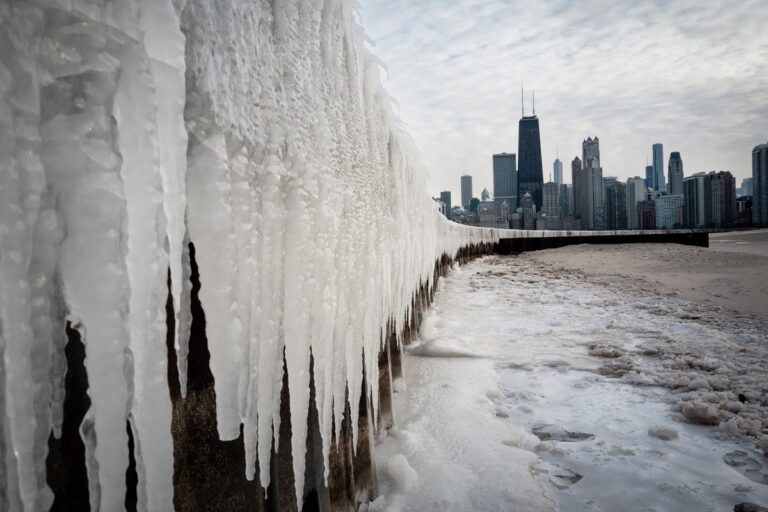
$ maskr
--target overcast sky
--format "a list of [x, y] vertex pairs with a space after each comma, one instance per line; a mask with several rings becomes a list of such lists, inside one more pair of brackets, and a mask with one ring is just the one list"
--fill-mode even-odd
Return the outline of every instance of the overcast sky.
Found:
[[472, 174], [475, 197], [485, 186], [492, 192], [491, 154], [505, 151], [517, 153], [518, 122], [521, 114], [520, 83], [526, 88], [526, 115], [531, 112], [531, 90], [536, 90], [536, 112], [540, 119], [545, 182], [551, 173], [557, 150], [564, 165], [565, 182], [570, 182], [570, 161], [581, 152], [581, 141], [588, 136], [599, 136], [604, 176], [642, 176], [653, 142], [664, 143], [665, 174], [670, 151], [681, 151], [686, 176], [698, 171], [731, 170], [740, 186], [742, 178], [751, 176], [751, 149], [768, 140], [768, 0], [581, 1], [431, 0], [361, 0], [363, 25], [374, 42], [373, 52], [388, 65], [383, 83], [399, 104], [399, 115], [417, 144], [430, 173], [430, 194], [449, 189], [458, 203], [461, 174]]

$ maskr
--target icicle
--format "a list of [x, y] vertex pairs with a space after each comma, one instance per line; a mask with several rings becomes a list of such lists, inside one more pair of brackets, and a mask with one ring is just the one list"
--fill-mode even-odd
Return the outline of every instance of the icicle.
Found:
[[[126, 48], [122, 56], [122, 68], [114, 101], [114, 116], [117, 123], [117, 142], [122, 158], [120, 173], [124, 186], [127, 216], [127, 252], [125, 259], [130, 290], [128, 326], [131, 357], [133, 363], [131, 409], [134, 438], [134, 448], [140, 491], [138, 510], [166, 510], [172, 508], [173, 451], [171, 433], [171, 405], [168, 391], [165, 310], [167, 287], [168, 254], [165, 249], [165, 211], [163, 207], [163, 188], [160, 170], [159, 140], [155, 122], [146, 122], [157, 118], [157, 105], [145, 99], [153, 97], [153, 81], [147, 56], [140, 46]], [[151, 447], [145, 453], [142, 447]]]
[[188, 203], [189, 207], [188, 220], [190, 237], [196, 248], [196, 256], [201, 280], [200, 301], [206, 312], [206, 333], [210, 355], [210, 362], [215, 381], [218, 432], [222, 440], [231, 440], [239, 437], [240, 411], [238, 396], [238, 386], [241, 355], [239, 340], [241, 328], [235, 292], [237, 268], [237, 254], [231, 202], [232, 186], [225, 141], [223, 135], [215, 134], [205, 140], [192, 140], [189, 155], [189, 167], [187, 177]]
[[[184, 278], [184, 251], [186, 192], [185, 176], [186, 167], [187, 134], [184, 126], [185, 84], [185, 39], [180, 29], [180, 22], [171, 0], [140, 0], [140, 22], [152, 77], [154, 90], [150, 94], [154, 96], [157, 124], [157, 145], [159, 149], [159, 168], [162, 178], [163, 205], [166, 219], [172, 292], [176, 322], [175, 345], [179, 362], [182, 343], [187, 342], [181, 338], [184, 327], [181, 298]], [[186, 385], [182, 385], [182, 393], [186, 396]]]

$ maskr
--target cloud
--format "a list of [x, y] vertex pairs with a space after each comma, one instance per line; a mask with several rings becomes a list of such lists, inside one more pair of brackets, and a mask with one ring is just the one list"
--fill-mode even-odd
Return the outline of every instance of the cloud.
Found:
[[491, 187], [491, 154], [503, 151], [516, 153], [521, 81], [526, 85], [526, 112], [531, 112], [531, 89], [536, 89], [536, 109], [541, 125], [545, 179], [550, 174], [556, 150], [566, 165], [580, 152], [580, 142], [589, 135], [599, 134], [604, 173], [622, 178], [642, 174], [652, 143], [663, 142], [666, 159], [671, 151], [681, 151], [686, 175], [703, 170], [728, 169], [739, 179], [751, 174], [751, 149], [768, 139], [768, 35], [768, 2], [761, 0], [722, 2], [717, 0], [635, 1], [526, 1], [362, 0], [362, 20], [367, 33], [377, 44], [372, 50], [388, 65], [389, 79], [384, 84], [399, 103], [402, 120], [420, 148], [423, 160], [431, 172], [430, 194], [449, 189], [458, 197], [460, 175], [467, 173], [474, 175], [475, 196], [485, 186]]

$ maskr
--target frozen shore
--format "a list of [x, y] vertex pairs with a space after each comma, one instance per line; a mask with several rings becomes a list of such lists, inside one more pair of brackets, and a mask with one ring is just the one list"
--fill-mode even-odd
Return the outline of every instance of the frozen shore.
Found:
[[[396, 428], [379, 440], [376, 450], [381, 494], [369, 510], [619, 510], [636, 511], [693, 510], [731, 510], [739, 503], [768, 504], [768, 459], [759, 446], [768, 431], [768, 349], [765, 315], [755, 303], [745, 312], [734, 313], [735, 303], [726, 308], [727, 297], [743, 298], [737, 293], [746, 273], [760, 271], [762, 242], [753, 242], [749, 250], [720, 248], [715, 234], [711, 250], [668, 245], [609, 246], [578, 246], [511, 257], [488, 257], [452, 271], [442, 283], [416, 343], [408, 347], [404, 380], [397, 382]], [[764, 292], [754, 277], [745, 293], [766, 305]], [[719, 296], [698, 296], [704, 284], [719, 287]], [[709, 270], [690, 270], [708, 262]], [[651, 272], [660, 265], [663, 279]]]

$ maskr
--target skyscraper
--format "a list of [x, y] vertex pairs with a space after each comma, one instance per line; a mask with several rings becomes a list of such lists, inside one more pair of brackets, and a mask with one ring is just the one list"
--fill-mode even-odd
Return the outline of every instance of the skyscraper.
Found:
[[580, 224], [582, 229], [605, 229], [605, 221], [604, 188], [602, 178], [602, 169], [600, 165], [599, 137], [593, 138], [589, 137], [582, 142], [583, 170], [581, 177], [580, 195], [581, 207]]
[[591, 166], [587, 169], [588, 185], [588, 192], [587, 203], [588, 207], [587, 218], [588, 229], [606, 229], [607, 219], [606, 215], [605, 192], [605, 188], [603, 178], [603, 170], [599, 165], [599, 161], [596, 157], [589, 160]]
[[502, 219], [502, 203], [506, 201], [510, 211], [514, 211], [517, 204], [517, 189], [516, 156], [515, 154], [502, 153], [493, 155], [493, 188], [494, 204], [497, 218], [501, 219], [502, 223], [506, 224], [507, 219]]
[[582, 142], [582, 163], [584, 170], [590, 167], [589, 163], [590, 159], [594, 158], [597, 159], [599, 165], [600, 160], [599, 139], [597, 136], [593, 139], [589, 137]]
[[753, 219], [753, 224], [757, 226], [768, 226], [768, 143], [754, 147], [752, 154], [752, 194], [753, 200], [752, 205]]
[[572, 176], [573, 198], [571, 208], [574, 221], [574, 228], [581, 229], [586, 229], [581, 220], [583, 216], [583, 212], [586, 206], [584, 203], [584, 199], [582, 189], [585, 185], [582, 177], [585, 172], [582, 166], [581, 160], [577, 157], [575, 157], [571, 166]]
[[729, 171], [709, 172], [711, 193], [712, 224], [716, 227], [725, 227], [730, 225], [736, 221], [736, 180]]
[[523, 108], [523, 115], [519, 122], [519, 129], [518, 152], [519, 157], [517, 197], [522, 197], [526, 192], [530, 192], [537, 209], [541, 209], [542, 203], [543, 169], [542, 164], [540, 135], [539, 128], [539, 121], [535, 114], [535, 103], [534, 101], [533, 116], [525, 116]]
[[627, 206], [627, 215], [628, 229], [639, 229], [639, 220], [637, 214], [637, 203], [645, 199], [646, 184], [644, 179], [639, 177], [628, 178], [626, 194]]
[[522, 229], [531, 230], [536, 229], [536, 214], [537, 210], [531, 194], [527, 192], [521, 197], [522, 223]]
[[645, 177], [644, 182], [646, 189], [654, 190], [654, 167], [648, 164], [645, 168]]
[[562, 162], [557, 157], [553, 164], [554, 182], [559, 185], [563, 185], [563, 169]]
[[653, 189], [662, 192], [666, 192], [665, 179], [663, 169], [663, 145], [660, 143], [656, 143], [652, 145], [653, 157], [653, 162], [654, 178]]
[[547, 229], [559, 229], [559, 222], [562, 214], [561, 207], [561, 186], [554, 182], [543, 183], [543, 206], [541, 210], [546, 216]]
[[442, 191], [440, 194], [440, 200], [445, 206], [445, 213], [446, 217], [450, 219], [452, 217], [451, 193], [450, 191]]
[[684, 197], [684, 210], [683, 219], [685, 227], [690, 228], [704, 228], [708, 223], [706, 218], [705, 197], [705, 173], [701, 172], [683, 179]]
[[627, 185], [621, 182], [618, 182], [615, 178], [611, 180], [606, 177], [606, 193], [607, 229], [614, 230], [620, 230], [627, 229], [627, 200], [626, 195], [627, 189]]
[[[682, 184], [684, 176], [683, 171], [683, 163], [679, 152], [671, 152], [668, 165], [668, 177], [669, 195], [683, 195], [683, 186]], [[658, 223], [658, 215], [657, 217], [657, 225]]]
[[461, 197], [462, 207], [467, 211], [469, 211], [469, 207], [472, 196], [472, 176], [468, 175], [461, 176]]

